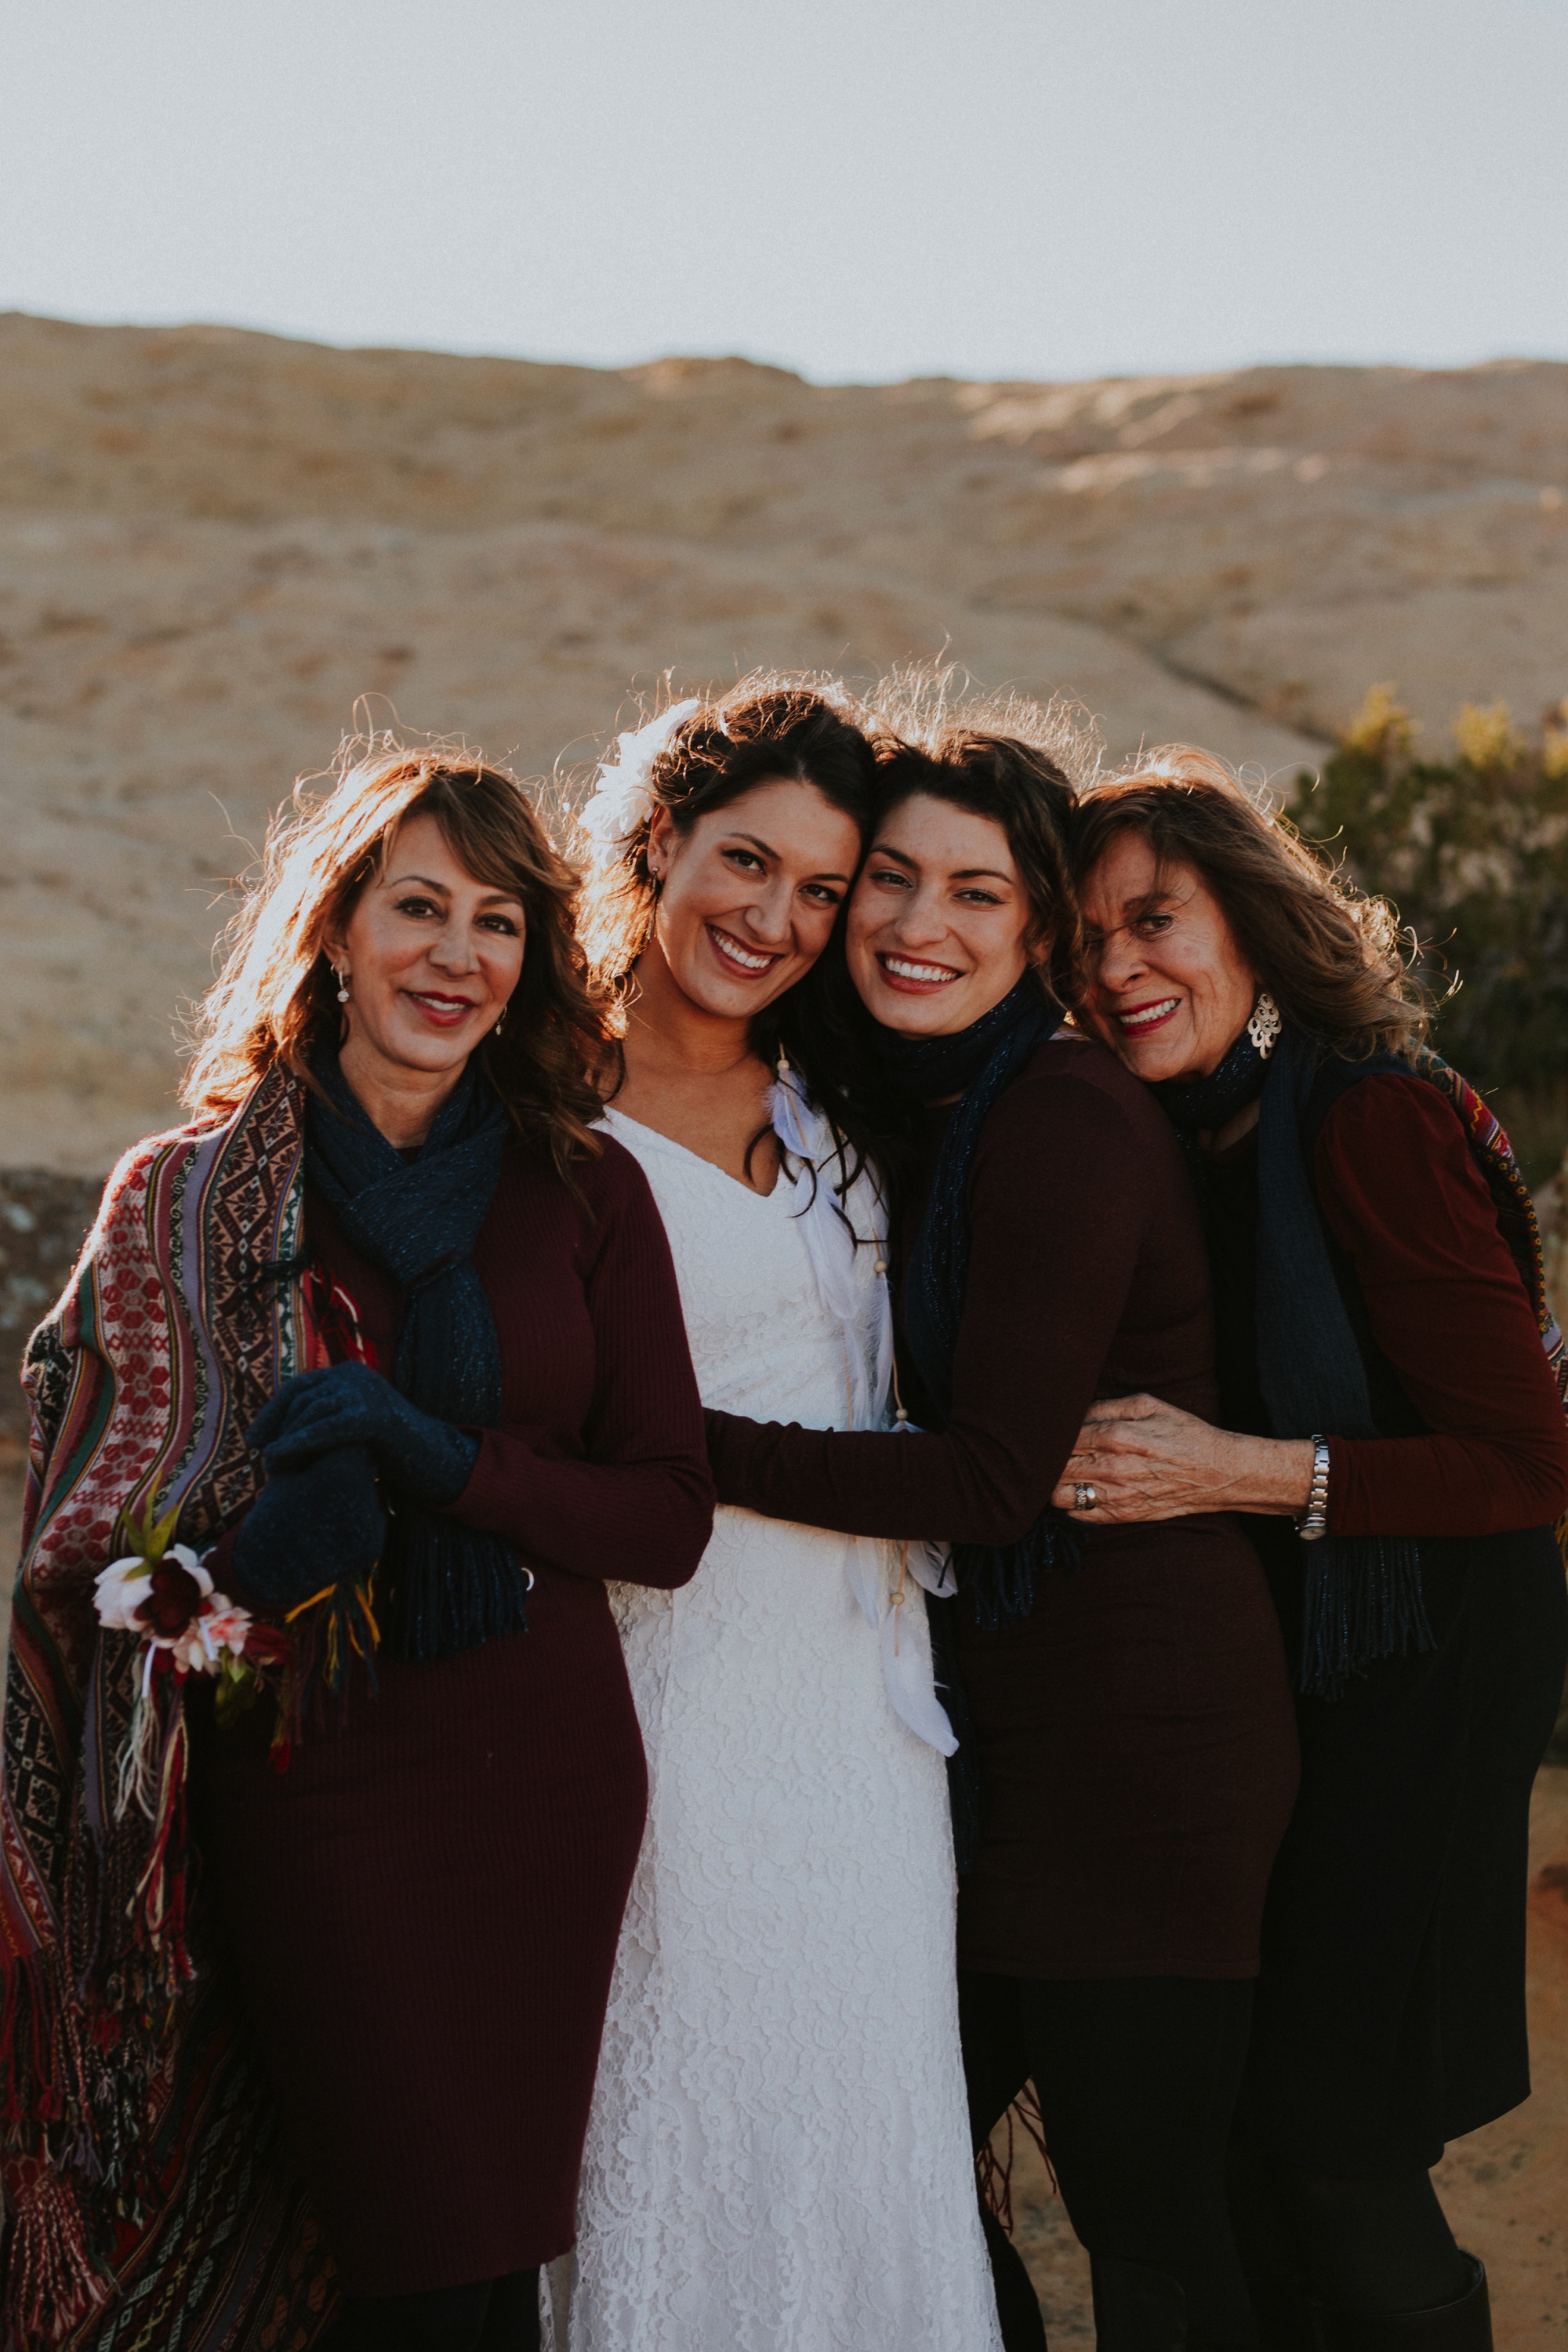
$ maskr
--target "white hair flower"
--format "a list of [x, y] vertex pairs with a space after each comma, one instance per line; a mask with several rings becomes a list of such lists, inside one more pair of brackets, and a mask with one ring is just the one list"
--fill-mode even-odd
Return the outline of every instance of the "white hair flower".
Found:
[[701, 708], [700, 699], [693, 697], [672, 706], [639, 730], [619, 735], [616, 760], [600, 764], [593, 793], [579, 814], [578, 824], [587, 839], [589, 862], [596, 870], [605, 868], [622, 857], [651, 814], [654, 803], [650, 780], [653, 764], [680, 725]]

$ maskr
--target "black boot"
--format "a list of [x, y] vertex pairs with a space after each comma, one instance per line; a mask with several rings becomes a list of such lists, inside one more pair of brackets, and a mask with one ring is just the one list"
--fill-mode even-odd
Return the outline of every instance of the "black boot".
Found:
[[1252, 2286], [1252, 2299], [1258, 2329], [1259, 2352], [1321, 2352], [1322, 2339], [1315, 2305], [1310, 2305], [1300, 2290], [1267, 2291]]
[[1098, 2352], [1184, 2352], [1187, 2344], [1186, 2297], [1181, 2282], [1169, 2273], [1143, 2263], [1090, 2257]]
[[980, 2212], [989, 2257], [1004, 2352], [1049, 2352], [1037, 2298], [1028, 2271], [1003, 2224], [982, 2200]]
[[1479, 2260], [1468, 2255], [1475, 2275], [1470, 2289], [1455, 2302], [1427, 2309], [1388, 2315], [1347, 2315], [1319, 2311], [1320, 2341], [1324, 2352], [1494, 2352], [1486, 2272]]

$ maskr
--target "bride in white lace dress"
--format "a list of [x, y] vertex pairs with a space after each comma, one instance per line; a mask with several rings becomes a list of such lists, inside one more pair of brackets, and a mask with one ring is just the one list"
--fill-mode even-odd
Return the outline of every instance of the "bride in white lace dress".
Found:
[[[959, 2047], [953, 1955], [954, 1885], [942, 1751], [952, 1739], [932, 1690], [923, 1609], [902, 1607], [897, 1550], [724, 1508], [697, 1578], [678, 1594], [613, 1591], [651, 1770], [648, 1822], [613, 1985], [582, 2180], [577, 2252], [552, 2277], [556, 2352], [1000, 2352], [979, 2217]], [[868, 758], [847, 719], [819, 699], [743, 689], [628, 741], [592, 806], [605, 931], [664, 890], [637, 971], [624, 1087], [606, 1124], [644, 1165], [668, 1230], [704, 1402], [758, 1418], [845, 1427], [879, 1416], [889, 1345], [874, 1188], [863, 1175], [838, 1208], [826, 1129], [786, 1089], [777, 1112], [794, 1152], [766, 1132], [771, 1073], [757, 1046], [784, 1041], [857, 865], [870, 797]]]

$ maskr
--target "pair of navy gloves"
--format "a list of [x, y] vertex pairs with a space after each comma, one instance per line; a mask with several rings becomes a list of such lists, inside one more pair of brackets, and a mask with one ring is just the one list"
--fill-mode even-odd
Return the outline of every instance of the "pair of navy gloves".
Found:
[[417, 1504], [438, 1507], [455, 1501], [467, 1484], [479, 1452], [479, 1438], [414, 1406], [387, 1379], [363, 1364], [348, 1362], [297, 1375], [285, 1382], [250, 1426], [247, 1442], [262, 1454], [268, 1479], [236, 1538], [234, 1559], [240, 1580], [260, 1601], [286, 1610], [342, 1579], [366, 1580], [384, 1550], [388, 1528], [381, 1485]]

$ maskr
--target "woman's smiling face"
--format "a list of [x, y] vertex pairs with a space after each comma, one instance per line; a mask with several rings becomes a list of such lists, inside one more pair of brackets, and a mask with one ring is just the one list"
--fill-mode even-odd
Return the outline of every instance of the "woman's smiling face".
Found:
[[900, 802], [880, 823], [851, 901], [846, 940], [850, 972], [861, 998], [879, 1024], [904, 1034], [927, 1036], [953, 1034], [968, 1027], [1010, 992], [1030, 963], [1026, 945], [1034, 914], [1002, 824], [925, 793]]
[[1151, 1083], [1209, 1076], [1240, 1034], [1254, 1007], [1260, 982], [1243, 957], [1223, 908], [1196, 869], [1184, 863], [1168, 864], [1163, 874], [1146, 835], [1131, 828], [1115, 835], [1080, 887], [1088, 993], [1079, 1013], [1138, 1077]]
[[502, 1013], [521, 973], [525, 940], [525, 909], [517, 896], [477, 879], [461, 865], [435, 816], [424, 813], [400, 825], [381, 871], [364, 886], [341, 931], [325, 942], [327, 954], [350, 990], [342, 1063], [353, 1085], [356, 1070], [373, 1079], [397, 1072], [456, 1073]]
[[669, 973], [689, 1001], [702, 1011], [726, 1019], [751, 1018], [805, 975], [824, 951], [859, 861], [862, 842], [857, 824], [811, 783], [782, 778], [760, 783], [719, 810], [699, 816], [687, 833], [679, 832], [663, 808], [656, 810], [647, 848], [649, 871], [660, 881], [655, 935]]

